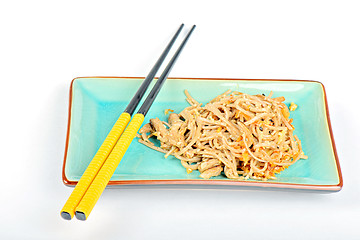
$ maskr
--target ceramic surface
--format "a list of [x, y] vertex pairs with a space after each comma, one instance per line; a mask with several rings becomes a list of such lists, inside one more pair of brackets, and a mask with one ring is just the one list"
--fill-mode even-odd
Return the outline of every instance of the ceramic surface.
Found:
[[[273, 90], [275, 97], [283, 95], [286, 99], [285, 104], [296, 103], [298, 107], [290, 116], [294, 121], [295, 133], [302, 142], [304, 152], [309, 158], [305, 160], [300, 160], [278, 175], [276, 180], [262, 181], [249, 180], [245, 181], [234, 181], [221, 176], [206, 180], [200, 179], [198, 170], [188, 174], [177, 159], [171, 156], [165, 159], [163, 154], [148, 148], [138, 142], [135, 138], [115, 172], [109, 184], [113, 185], [132, 184], [200, 184], [290, 188], [320, 190], [337, 191], [342, 188], [342, 178], [331, 129], [324, 88], [321, 83], [313, 81], [287, 80], [256, 80], [234, 79], [174, 79], [167, 80], [147, 115], [143, 124], [148, 122], [150, 118], [158, 117], [162, 120], [166, 120], [164, 109], [172, 109], [177, 113], [188, 106], [183, 92], [186, 88], [194, 98], [200, 102], [205, 103], [229, 89], [252, 94], [268, 94]], [[113, 125], [142, 82], [143, 78], [93, 77], [73, 79], [70, 91], [69, 125], [63, 170], [63, 182], [68, 185], [75, 185], [81, 176]]]

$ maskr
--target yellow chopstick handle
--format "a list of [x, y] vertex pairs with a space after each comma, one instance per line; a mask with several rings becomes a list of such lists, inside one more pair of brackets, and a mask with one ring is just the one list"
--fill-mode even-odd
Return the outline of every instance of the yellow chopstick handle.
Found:
[[94, 179], [107, 158], [126, 127], [131, 119], [131, 115], [129, 113], [123, 112], [109, 133], [90, 163], [79, 181], [61, 211], [61, 216], [69, 221], [73, 217], [75, 213], [75, 209], [81, 200], [90, 185]]
[[120, 162], [122, 158], [127, 150], [144, 120], [144, 115], [138, 113], [134, 115], [134, 116], [107, 159], [103, 166], [94, 180], [76, 209], [76, 217], [81, 220], [87, 219], [91, 211], [104, 190]]

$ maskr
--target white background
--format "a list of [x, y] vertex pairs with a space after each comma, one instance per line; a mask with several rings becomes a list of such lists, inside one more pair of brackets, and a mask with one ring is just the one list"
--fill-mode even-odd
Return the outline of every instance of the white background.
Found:
[[[359, 30], [360, 16], [357, 1], [176, 1], [0, 1], [0, 128], [1, 154], [0, 183], [0, 239], [233, 239], [360, 239], [359, 225], [360, 221], [359, 140], [359, 67], [360, 45]], [[326, 87], [334, 135], [344, 178], [344, 187], [339, 193], [323, 194], [298, 192], [245, 190], [235, 191], [221, 190], [172, 190], [139, 188], [106, 190], [87, 221], [64, 221], [58, 213], [73, 189], [63, 185], [61, 175], [66, 136], [69, 86], [73, 78], [83, 76], [145, 76], [181, 22], [186, 24], [186, 31], [194, 24], [198, 26], [170, 75], [174, 77], [266, 78], [279, 79], [304, 79], [321, 81]]]

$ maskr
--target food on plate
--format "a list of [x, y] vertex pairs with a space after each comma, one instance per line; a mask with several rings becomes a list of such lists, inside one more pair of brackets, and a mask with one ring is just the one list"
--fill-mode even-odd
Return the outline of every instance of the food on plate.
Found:
[[[239, 180], [254, 179], [260, 180], [275, 179], [275, 174], [279, 173], [300, 159], [306, 159], [299, 138], [294, 133], [293, 119], [289, 119], [290, 114], [284, 97], [272, 97], [272, 92], [267, 96], [263, 95], [253, 95], [229, 90], [215, 98], [205, 105], [197, 101], [185, 90], [186, 99], [190, 105], [177, 114], [170, 112], [167, 123], [156, 118], [152, 119], [140, 129], [138, 136], [141, 143], [155, 150], [165, 153], [165, 159], [170, 155], [178, 158], [188, 173], [198, 169], [201, 178], [207, 179], [223, 173], [227, 178]], [[158, 146], [150, 138], [157, 138]], [[292, 104], [293, 111], [298, 106]]]
[[292, 102], [291, 103], [289, 107], [290, 112], [291, 111], [295, 111], [298, 106], [296, 106], [298, 105]]

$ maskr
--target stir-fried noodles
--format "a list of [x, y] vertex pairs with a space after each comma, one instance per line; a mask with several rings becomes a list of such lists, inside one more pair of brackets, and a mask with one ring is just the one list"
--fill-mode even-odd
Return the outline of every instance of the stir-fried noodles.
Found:
[[[201, 173], [200, 177], [207, 179], [219, 175], [223, 172], [227, 178], [240, 180], [249, 178], [261, 180], [274, 179], [275, 175], [294, 163], [301, 158], [307, 158], [302, 151], [301, 141], [293, 134], [294, 128], [290, 119], [288, 107], [284, 104], [285, 98], [281, 97], [272, 98], [272, 91], [269, 96], [261, 95], [251, 95], [239, 92], [228, 91], [218, 96], [204, 106], [189, 95], [185, 89], [186, 100], [191, 105], [178, 114], [174, 113], [169, 114], [168, 122], [161, 121], [157, 118], [152, 119], [140, 129], [138, 137], [140, 142], [149, 147], [161, 152], [165, 153], [165, 157], [172, 155], [180, 160], [188, 173], [197, 170]], [[148, 139], [155, 136], [160, 142], [160, 148]]]

